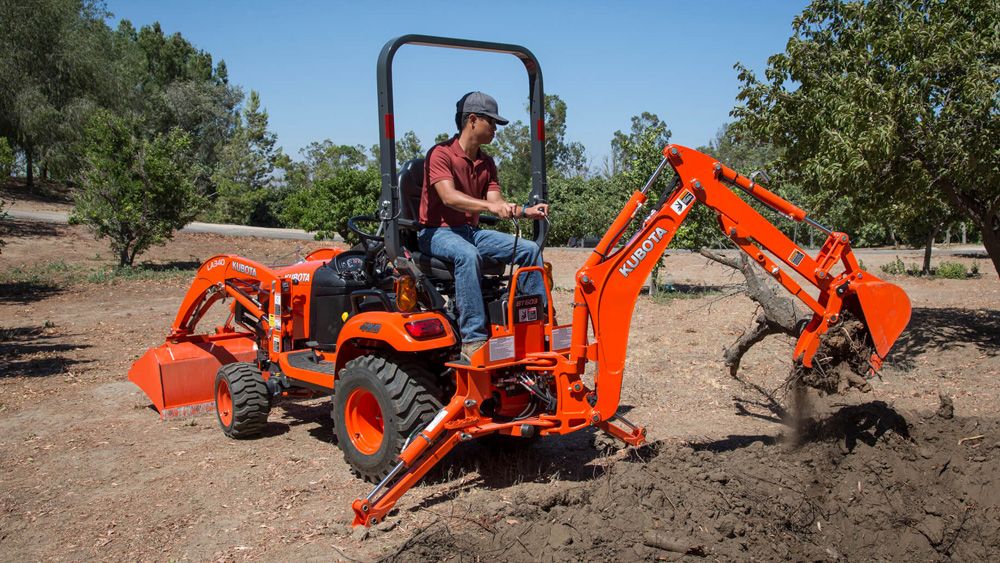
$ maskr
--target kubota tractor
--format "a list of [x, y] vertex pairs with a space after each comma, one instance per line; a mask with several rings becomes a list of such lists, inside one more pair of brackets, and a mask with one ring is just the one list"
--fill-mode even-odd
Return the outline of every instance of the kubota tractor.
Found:
[[[795, 346], [793, 359], [809, 370], [824, 334], [847, 318], [860, 320], [865, 328], [855, 346], [865, 356], [855, 364], [865, 377], [875, 373], [908, 322], [911, 308], [903, 290], [859, 268], [846, 234], [823, 227], [802, 210], [706, 154], [678, 145], [667, 145], [655, 174], [634, 193], [577, 273], [570, 324], [557, 324], [551, 297], [551, 275], [542, 268], [519, 268], [507, 277], [501, 264], [484, 264], [483, 297], [490, 319], [491, 339], [467, 361], [460, 361], [452, 265], [421, 253], [416, 245], [417, 212], [424, 176], [421, 158], [408, 162], [396, 174], [391, 65], [397, 49], [407, 44], [509, 53], [523, 61], [528, 77], [530, 104], [532, 204], [546, 200], [542, 71], [529, 50], [515, 45], [410, 35], [390, 40], [382, 50], [377, 65], [382, 186], [377, 216], [352, 218], [347, 225], [364, 243], [360, 250], [322, 249], [287, 267], [271, 267], [234, 255], [215, 256], [201, 266], [163, 345], [151, 349], [132, 366], [128, 377], [146, 393], [164, 418], [214, 410], [225, 434], [235, 438], [253, 437], [264, 429], [270, 408], [281, 398], [332, 395], [333, 428], [348, 465], [361, 477], [376, 484], [369, 495], [353, 502], [354, 525], [378, 524], [408, 489], [459, 442], [497, 433], [517, 438], [565, 434], [594, 426], [634, 445], [644, 442], [645, 430], [617, 415], [632, 311], [642, 286], [693, 206], [700, 204], [715, 210], [722, 232], [814, 313]], [[815, 257], [794, 243], [735, 193], [739, 190], [787, 218], [823, 230], [827, 239]], [[228, 320], [208, 334], [195, 328], [211, 306], [222, 299], [229, 302]], [[524, 295], [518, 289], [522, 275], [532, 272], [546, 276], [546, 296]], [[646, 196], [665, 170], [674, 174], [657, 200]], [[547, 224], [535, 221], [532, 239], [544, 247]], [[592, 384], [582, 378], [588, 362], [597, 363]], [[808, 294], [789, 271], [817, 289]]]

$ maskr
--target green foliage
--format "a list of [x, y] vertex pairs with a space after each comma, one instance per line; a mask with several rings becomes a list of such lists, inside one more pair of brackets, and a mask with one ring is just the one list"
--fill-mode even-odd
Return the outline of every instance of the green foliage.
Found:
[[897, 256], [894, 260], [884, 265], [880, 266], [880, 270], [885, 274], [897, 276], [920, 276], [922, 273], [922, 268], [916, 264], [907, 265]]
[[374, 214], [381, 184], [378, 168], [371, 167], [366, 169], [343, 168], [330, 175], [326, 175], [312, 182], [308, 186], [293, 193], [285, 200], [285, 208], [282, 216], [287, 223], [311, 231], [316, 231], [319, 236], [331, 237], [335, 232], [351, 243], [357, 239], [347, 228], [347, 219], [355, 215]]
[[549, 199], [551, 203], [550, 228], [548, 235], [549, 244], [559, 245], [566, 244], [570, 238], [578, 239], [585, 236], [600, 236], [605, 232], [619, 209], [608, 198], [613, 189], [611, 182], [603, 177], [586, 178], [578, 176], [569, 178], [555, 178], [549, 181]]
[[1000, 4], [993, 0], [875, 0], [868, 2], [815, 0], [793, 22], [793, 33], [784, 52], [771, 56], [763, 82], [745, 67], [738, 65], [742, 86], [738, 98], [744, 103], [733, 111], [740, 134], [772, 144], [781, 151], [780, 170], [785, 178], [809, 191], [821, 218], [848, 232], [876, 222], [889, 223], [888, 235], [924, 245], [959, 213], [974, 221], [983, 233], [983, 242], [995, 264], [1000, 265], [1000, 167], [996, 140], [1000, 134], [1000, 50]]
[[420, 141], [416, 134], [412, 130], [406, 132], [401, 138], [396, 141], [396, 154], [397, 164], [400, 168], [407, 161], [417, 158], [422, 158], [424, 154]]
[[12, 147], [6, 138], [0, 136], [0, 181], [10, 176], [12, 173], [15, 162], [15, 156]]
[[968, 269], [963, 263], [943, 261], [938, 266], [934, 273], [936, 277], [951, 279], [964, 279], [968, 277]]
[[279, 222], [275, 210], [270, 204], [277, 200], [272, 176], [279, 158], [279, 150], [276, 146], [276, 136], [268, 130], [268, 113], [260, 108], [260, 99], [257, 91], [251, 91], [250, 97], [233, 134], [220, 153], [219, 160], [211, 179], [216, 188], [216, 195], [209, 219], [216, 222], [268, 226], [277, 226]]
[[85, 224], [100, 238], [108, 238], [121, 266], [131, 266], [137, 255], [155, 244], [162, 244], [172, 236], [174, 230], [182, 227], [196, 216], [204, 202], [194, 184], [198, 166], [191, 157], [192, 141], [188, 134], [178, 129], [148, 138], [141, 136], [135, 122], [106, 112], [98, 112], [86, 130], [87, 143], [81, 146], [85, 164], [81, 177], [81, 188], [76, 195], [76, 205], [71, 218], [74, 222]]
[[[531, 189], [531, 139], [529, 126], [518, 119], [499, 129], [493, 144], [498, 162], [499, 179], [504, 191], [504, 197], [509, 201], [526, 202]], [[568, 142], [565, 137], [566, 129], [567, 105], [559, 96], [548, 93], [545, 97], [545, 151], [547, 175], [550, 181], [555, 178], [566, 178], [585, 175], [587, 171], [587, 165], [584, 146], [577, 142]]]

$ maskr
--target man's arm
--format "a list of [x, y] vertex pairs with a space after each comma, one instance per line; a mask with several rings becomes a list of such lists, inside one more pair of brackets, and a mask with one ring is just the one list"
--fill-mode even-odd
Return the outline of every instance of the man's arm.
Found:
[[440, 180], [433, 185], [443, 203], [450, 208], [469, 213], [490, 212], [501, 218], [509, 218], [514, 216], [516, 205], [505, 202], [499, 192], [495, 190], [488, 191], [486, 200], [474, 198], [458, 190], [452, 180]]

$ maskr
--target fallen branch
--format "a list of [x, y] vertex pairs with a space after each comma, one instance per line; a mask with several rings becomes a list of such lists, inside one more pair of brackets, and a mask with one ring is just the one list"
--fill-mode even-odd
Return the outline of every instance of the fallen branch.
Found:
[[751, 323], [751, 328], [742, 334], [737, 341], [724, 349], [724, 362], [730, 369], [730, 375], [736, 378], [742, 357], [753, 346], [768, 336], [774, 334], [783, 334], [797, 338], [802, 328], [811, 316], [801, 310], [793, 300], [769, 278], [760, 275], [761, 269], [750, 261], [741, 253], [733, 258], [702, 248], [699, 253], [709, 259], [739, 271], [746, 280], [746, 288], [742, 291], [761, 308]]
[[644, 545], [676, 553], [703, 557], [708, 556], [704, 545], [691, 545], [672, 538], [666, 537], [655, 531], [646, 531], [643, 536], [643, 541]]

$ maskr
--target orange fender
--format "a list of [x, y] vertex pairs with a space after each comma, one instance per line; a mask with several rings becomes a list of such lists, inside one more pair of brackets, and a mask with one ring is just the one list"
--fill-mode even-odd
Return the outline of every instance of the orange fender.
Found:
[[[339, 334], [337, 350], [341, 350], [343, 345], [353, 340], [363, 339], [380, 341], [400, 352], [418, 352], [450, 347], [459, 343], [449, 321], [442, 315], [436, 312], [404, 313], [380, 311], [370, 311], [354, 315], [346, 321]], [[420, 336], [422, 330], [426, 336]], [[435, 329], [439, 323], [440, 329]]]

